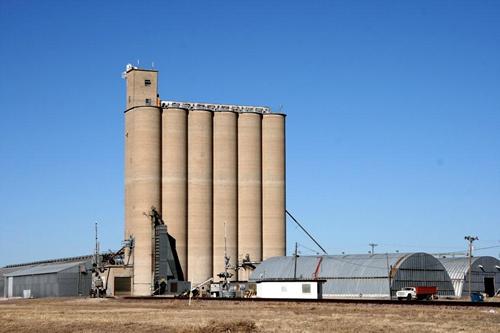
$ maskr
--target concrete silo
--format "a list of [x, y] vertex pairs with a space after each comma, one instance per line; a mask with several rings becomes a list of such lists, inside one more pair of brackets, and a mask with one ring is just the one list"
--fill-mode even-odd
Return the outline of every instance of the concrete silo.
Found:
[[132, 290], [132, 295], [150, 295], [152, 283], [152, 227], [149, 217], [144, 214], [150, 212], [152, 206], [161, 209], [161, 109], [155, 106], [157, 95], [157, 71], [142, 70], [131, 67], [127, 69], [126, 75], [127, 91], [127, 106], [125, 114], [125, 238], [134, 237], [135, 245], [130, 262], [133, 263]]
[[213, 273], [212, 263], [213, 249], [213, 220], [212, 179], [213, 175], [212, 170], [212, 144], [213, 140], [212, 131], [212, 121], [213, 113], [207, 110], [196, 109], [189, 111], [188, 117], [188, 229], [187, 233], [188, 243], [188, 247], [187, 278], [195, 284], [202, 282], [211, 277]]
[[262, 261], [262, 154], [261, 145], [262, 115], [259, 113], [249, 112], [239, 113], [238, 122], [238, 254], [239, 258], [243, 258], [248, 254], [252, 261]]
[[162, 213], [163, 219], [168, 227], [168, 231], [176, 240], [176, 247], [181, 267], [185, 270], [187, 266], [187, 141], [188, 137], [187, 132], [187, 124], [188, 110], [177, 108], [164, 108], [162, 115]]
[[285, 115], [276, 113], [268, 113], [263, 115], [262, 132], [262, 201], [263, 223], [262, 227], [263, 249], [263, 260], [275, 256], [284, 256], [286, 252], [286, 246], [285, 183]]
[[[134, 236], [135, 246], [130, 256], [133, 295], [150, 295], [153, 287], [153, 254], [155, 254], [151, 219], [148, 214], [153, 206], [160, 212], [169, 232], [176, 239], [176, 250], [185, 278], [195, 284], [200, 283], [224, 271], [224, 234], [227, 242], [227, 255], [231, 258], [230, 265], [234, 267], [248, 257], [253, 262], [259, 262], [264, 258], [285, 255], [285, 116], [281, 114], [272, 114], [267, 107], [168, 101], [159, 101], [157, 89], [157, 71], [139, 69], [129, 65], [126, 72], [127, 88], [125, 163], [125, 237]], [[232, 279], [247, 280], [249, 271], [245, 270]], [[252, 265], [245, 265], [247, 270]]]
[[[237, 206], [238, 192], [238, 133], [238, 113], [230, 111], [225, 111], [221, 112], [214, 112], [213, 125], [213, 276], [215, 277], [224, 270], [225, 235], [226, 239], [227, 254], [230, 259], [230, 265], [234, 266], [238, 259], [237, 246], [238, 204]], [[236, 273], [231, 280], [237, 280]]]

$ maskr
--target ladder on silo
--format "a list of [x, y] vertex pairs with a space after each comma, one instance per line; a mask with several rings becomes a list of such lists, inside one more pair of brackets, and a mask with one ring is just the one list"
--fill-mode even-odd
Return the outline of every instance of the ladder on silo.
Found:
[[160, 274], [160, 242], [159, 231], [157, 227], [155, 225], [154, 230], [155, 235], [154, 238], [154, 277], [155, 281], [157, 280]]

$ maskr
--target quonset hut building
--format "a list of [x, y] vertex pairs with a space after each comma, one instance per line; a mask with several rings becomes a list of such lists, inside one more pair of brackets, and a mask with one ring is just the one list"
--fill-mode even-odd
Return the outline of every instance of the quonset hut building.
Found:
[[306, 280], [317, 279], [326, 281], [323, 285], [323, 297], [356, 298], [387, 298], [395, 296], [396, 291], [404, 287], [415, 286], [437, 286], [439, 296], [454, 296], [454, 289], [449, 275], [439, 260], [429, 254], [423, 253], [396, 253], [392, 254], [329, 255], [321, 256], [301, 256], [273, 257], [262, 262], [251, 275], [251, 281], [290, 280]]
[[439, 258], [439, 260], [443, 265], [447, 271], [450, 277], [457, 297], [468, 296], [469, 294], [468, 287], [469, 279], [471, 279], [471, 292], [477, 292], [484, 293], [491, 297], [495, 295], [500, 289], [500, 260], [490, 256], [483, 256], [479, 257], [471, 257], [471, 272], [469, 269], [469, 257], [457, 257]]

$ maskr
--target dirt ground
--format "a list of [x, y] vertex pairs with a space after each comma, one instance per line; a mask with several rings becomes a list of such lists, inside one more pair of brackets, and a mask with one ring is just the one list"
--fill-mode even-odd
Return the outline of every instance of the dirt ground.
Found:
[[0, 301], [0, 332], [103, 332], [107, 333], [120, 332], [357, 332], [500, 332], [500, 308], [478, 307], [449, 307], [359, 304], [328, 304], [261, 302], [233, 302], [225, 301], [211, 302], [194, 300], [189, 307], [187, 300], [172, 300], [150, 301], [107, 299], [42, 299], [26, 300], [18, 300]]

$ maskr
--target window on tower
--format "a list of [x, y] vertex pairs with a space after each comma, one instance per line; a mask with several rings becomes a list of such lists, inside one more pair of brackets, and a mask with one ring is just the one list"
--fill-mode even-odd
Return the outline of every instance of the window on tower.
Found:
[[151, 84], [151, 80], [147, 79], [144, 81], [145, 85], [146, 86], [150, 86]]

